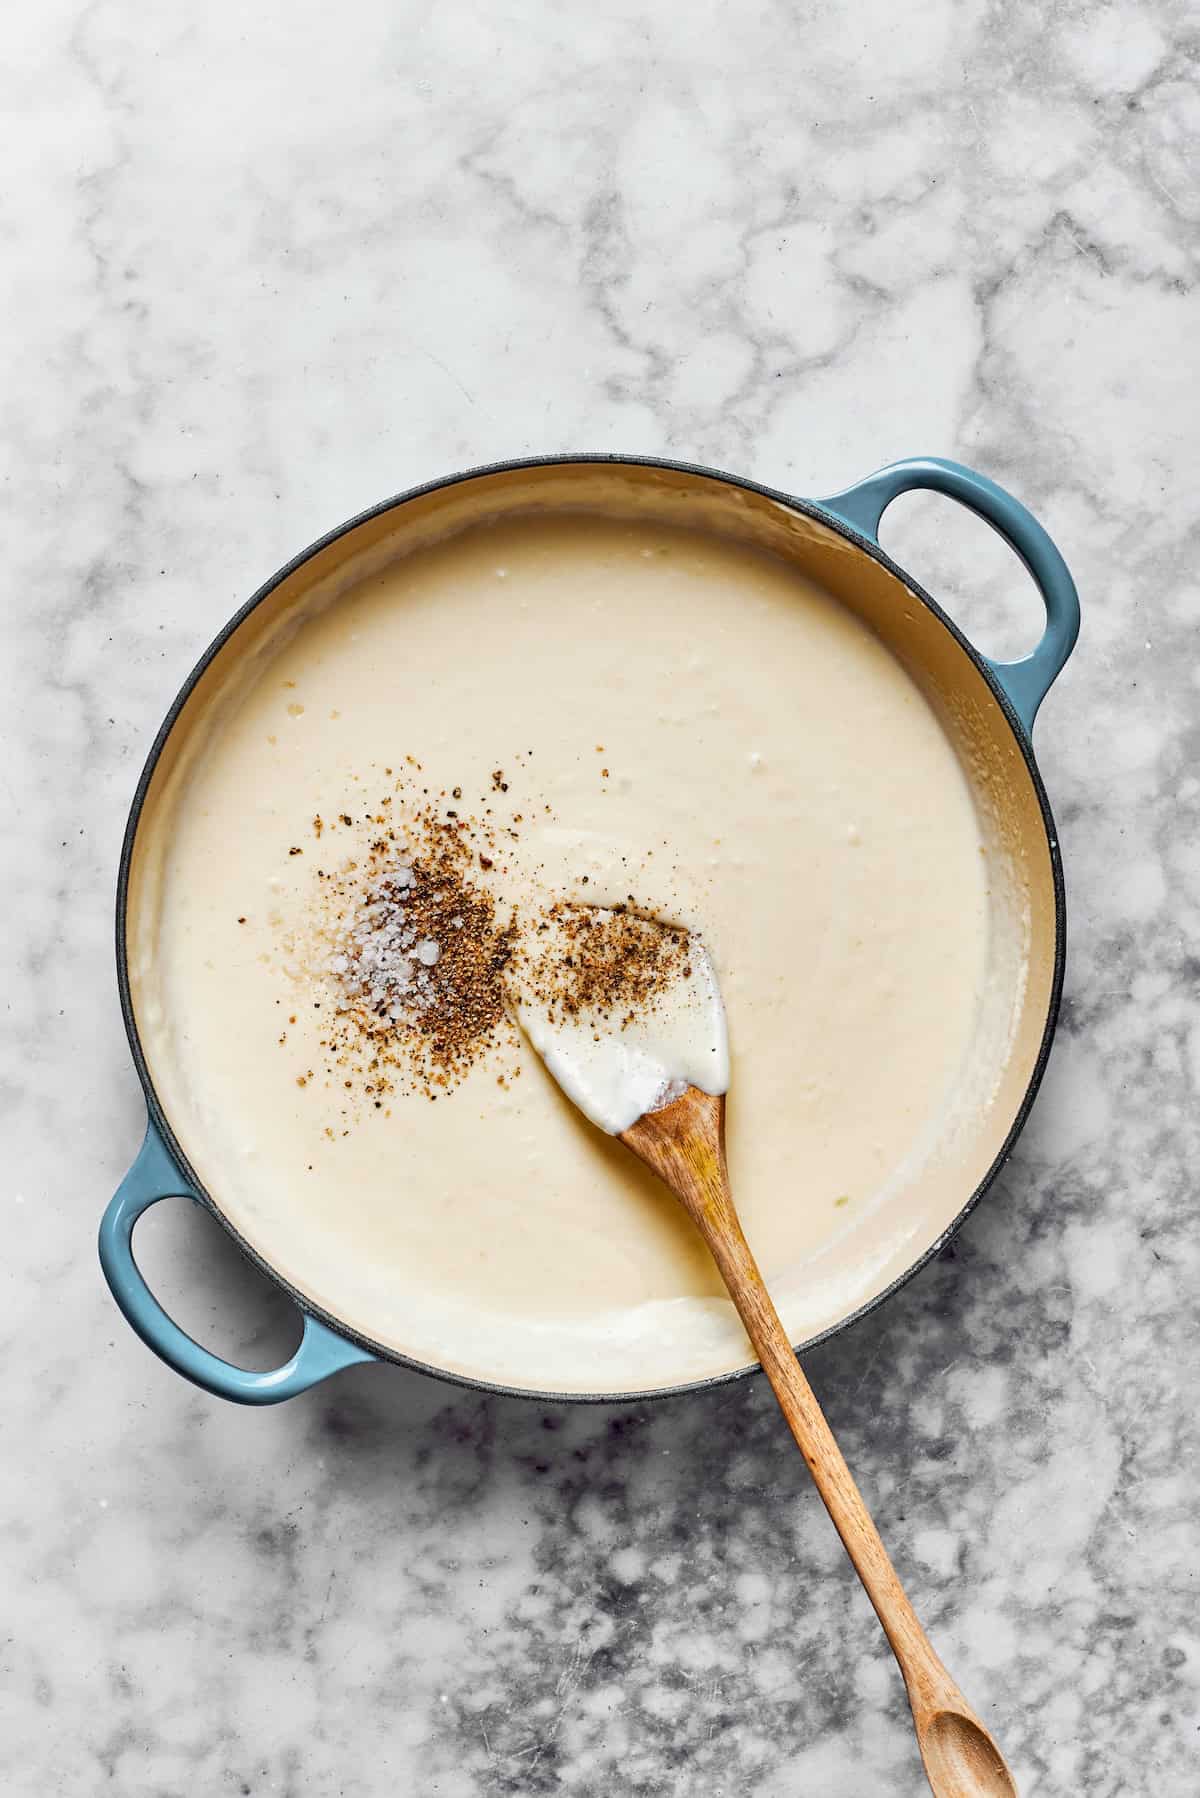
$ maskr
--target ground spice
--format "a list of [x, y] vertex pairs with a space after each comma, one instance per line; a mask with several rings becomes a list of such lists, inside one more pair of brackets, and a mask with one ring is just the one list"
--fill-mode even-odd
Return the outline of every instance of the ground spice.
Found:
[[551, 1023], [586, 1015], [618, 1022], [623, 1029], [650, 1009], [676, 979], [692, 977], [688, 929], [647, 916], [624, 904], [604, 908], [557, 900], [546, 907], [523, 948], [518, 978], [523, 1002], [543, 1007]]
[[[519, 917], [495, 884], [504, 878], [510, 841], [519, 839], [525, 812], [497, 817], [488, 801], [510, 787], [502, 768], [493, 770], [490, 789], [472, 811], [459, 784], [434, 796], [403, 772], [376, 804], [311, 819], [324, 864], [314, 869], [314, 910], [308, 964], [328, 985], [313, 1007], [321, 1016], [326, 1091], [337, 1095], [338, 1135], [370, 1109], [391, 1115], [384, 1101], [406, 1092], [433, 1100], [455, 1088], [484, 1061], [503, 1089], [519, 1076], [521, 1039], [515, 1020], [515, 1004], [537, 1004], [552, 1022], [588, 1014], [626, 1027], [654, 1006], [673, 981], [691, 974], [688, 931], [639, 912], [632, 893], [624, 903], [602, 907], [554, 897], [539, 912]], [[310, 1089], [321, 1084], [312, 1068], [296, 1068], [296, 1085]], [[421, 763], [406, 755], [405, 765], [420, 774]]]
[[[481, 852], [481, 842], [495, 850], [497, 827], [430, 800], [414, 805], [403, 780], [359, 823], [369, 837], [337, 870], [320, 869], [318, 938], [337, 994], [332, 1025], [323, 1043], [330, 1060], [330, 1083], [382, 1110], [383, 1097], [402, 1089], [432, 1097], [459, 1084], [477, 1062], [497, 1051], [516, 1053], [518, 1038], [507, 1004], [505, 979], [519, 933], [519, 922], [475, 876], [476, 864], [490, 870], [496, 859]], [[355, 820], [342, 812], [339, 823], [352, 829]]]

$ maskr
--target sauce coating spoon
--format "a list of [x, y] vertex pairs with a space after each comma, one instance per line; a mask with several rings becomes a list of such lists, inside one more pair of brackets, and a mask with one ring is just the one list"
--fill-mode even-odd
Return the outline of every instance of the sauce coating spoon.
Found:
[[[1015, 1783], [997, 1745], [937, 1656], [901, 1583], [844, 1457], [794, 1352], [740, 1224], [730, 1188], [725, 1151], [725, 1091], [729, 1080], [724, 1015], [714, 972], [704, 949], [693, 939], [689, 971], [699, 977], [664, 1005], [656, 1100], [645, 1103], [656, 1056], [654, 1013], [640, 1025], [631, 1049], [604, 1019], [576, 1019], [561, 1031], [524, 1007], [518, 1008], [522, 1024], [564, 1093], [607, 1133], [617, 1136], [681, 1201], [711, 1253], [829, 1514], [883, 1628], [905, 1682], [926, 1775], [935, 1798], [1018, 1798]], [[709, 1092], [680, 1074], [698, 1065], [705, 1067]]]

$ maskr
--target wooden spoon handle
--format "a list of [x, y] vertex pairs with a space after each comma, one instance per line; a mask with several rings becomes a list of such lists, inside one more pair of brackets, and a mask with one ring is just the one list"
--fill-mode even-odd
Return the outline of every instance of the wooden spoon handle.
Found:
[[904, 1678], [927, 1776], [936, 1798], [1016, 1798], [1016, 1788], [998, 1748], [935, 1653], [900, 1582], [869, 1511], [793, 1349], [741, 1227], [730, 1190], [724, 1152], [723, 1102], [691, 1089], [670, 1107], [642, 1117], [621, 1139], [677, 1193], [703, 1235], [828, 1512], [876, 1612]]
[[797, 1359], [733, 1209], [721, 1228], [702, 1231], [819, 1493], [879, 1619], [903, 1675], [930, 1789], [940, 1798], [1014, 1798], [1017, 1791], [996, 1744], [943, 1665], [919, 1621], [819, 1403]]
[[737, 1218], [733, 1212], [712, 1230], [698, 1222], [815, 1484], [877, 1614], [905, 1678], [914, 1709], [945, 1709], [949, 1698], [957, 1709], [963, 1702], [919, 1622], [829, 1424], [795, 1354]]

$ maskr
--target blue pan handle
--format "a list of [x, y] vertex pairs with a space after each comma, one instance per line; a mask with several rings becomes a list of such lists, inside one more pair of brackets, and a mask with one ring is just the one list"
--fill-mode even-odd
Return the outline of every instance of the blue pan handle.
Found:
[[840, 493], [817, 502], [872, 542], [878, 544], [878, 527], [884, 510], [900, 495], [911, 490], [932, 490], [947, 495], [975, 512], [998, 532], [1018, 555], [1039, 588], [1046, 609], [1046, 630], [1031, 656], [1017, 662], [1000, 663], [984, 658], [1029, 735], [1041, 703], [1069, 656], [1079, 634], [1080, 612], [1076, 588], [1062, 556], [1043, 527], [1019, 501], [992, 481], [962, 465], [935, 457], [910, 458], [886, 467]]
[[135, 1223], [144, 1212], [167, 1196], [187, 1196], [198, 1203], [198, 1197], [179, 1171], [151, 1120], [140, 1153], [106, 1210], [100, 1226], [99, 1249], [101, 1265], [116, 1302], [135, 1332], [164, 1362], [188, 1380], [219, 1397], [249, 1405], [273, 1404], [297, 1395], [344, 1368], [378, 1358], [305, 1313], [302, 1340], [292, 1357], [278, 1369], [260, 1372], [241, 1369], [200, 1346], [171, 1319], [147, 1286], [133, 1255], [132, 1240]]

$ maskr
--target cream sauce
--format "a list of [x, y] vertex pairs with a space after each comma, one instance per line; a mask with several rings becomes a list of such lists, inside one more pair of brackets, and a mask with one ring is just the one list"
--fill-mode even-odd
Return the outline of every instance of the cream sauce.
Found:
[[521, 1078], [501, 1084], [485, 1066], [439, 1103], [401, 1099], [343, 1129], [318, 1046], [331, 984], [306, 945], [314, 876], [309, 821], [370, 801], [378, 771], [414, 754], [432, 785], [482, 793], [500, 765], [526, 823], [503, 877], [509, 888], [638, 899], [701, 930], [725, 998], [733, 1067], [728, 1153], [741, 1216], [794, 1335], [858, 1300], [821, 1284], [828, 1245], [857, 1228], [864, 1290], [914, 1225], [889, 1212], [887, 1197], [931, 1155], [971, 1037], [987, 950], [987, 902], [979, 830], [963, 769], [929, 704], [895, 659], [854, 617], [782, 561], [718, 537], [646, 523], [540, 516], [483, 526], [401, 561], [306, 620], [224, 707], [165, 821], [157, 908], [134, 944], [134, 1001], [156, 1084], [188, 1156], [226, 1214], [280, 1271], [331, 1312], [398, 1350], [487, 1378], [541, 1387], [617, 1389], [716, 1371], [746, 1359], [746, 1342], [690, 1224], [625, 1150], [587, 1126], [528, 1053]]

